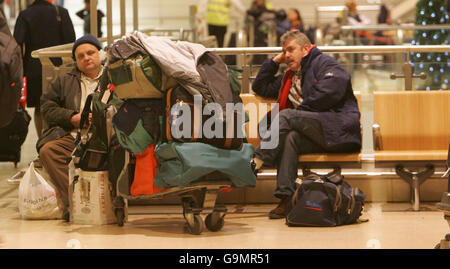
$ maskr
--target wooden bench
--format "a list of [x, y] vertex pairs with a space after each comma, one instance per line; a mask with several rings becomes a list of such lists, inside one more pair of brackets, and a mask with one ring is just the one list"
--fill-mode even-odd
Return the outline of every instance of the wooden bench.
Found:
[[435, 166], [445, 166], [450, 140], [450, 91], [403, 91], [399, 92], [374, 92], [374, 124], [373, 128], [375, 153], [375, 167], [395, 167], [396, 174], [406, 181], [411, 187], [414, 211], [420, 210], [419, 186], [435, 173]]
[[[305, 175], [306, 170], [317, 168], [325, 168], [333, 169], [340, 172], [340, 168], [361, 168], [361, 153], [322, 153], [318, 154], [307, 154], [299, 156], [299, 167]], [[255, 116], [248, 113], [251, 120], [251, 122], [246, 124], [246, 135], [250, 134], [251, 129], [257, 130], [257, 125], [265, 115], [264, 111], [259, 111], [259, 104], [267, 104], [267, 112], [271, 110], [271, 104], [277, 102], [276, 100], [264, 98], [251, 94], [240, 94], [244, 107], [248, 104], [255, 104], [258, 111], [258, 120], [256, 121], [251, 118]], [[255, 148], [259, 145], [260, 139], [253, 136], [248, 139], [249, 143], [253, 144]], [[358, 100], [358, 104], [360, 105], [360, 95], [358, 91], [355, 95]]]

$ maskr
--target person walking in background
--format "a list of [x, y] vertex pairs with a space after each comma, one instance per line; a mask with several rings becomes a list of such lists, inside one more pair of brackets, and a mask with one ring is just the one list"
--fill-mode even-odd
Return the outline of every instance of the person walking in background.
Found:
[[245, 8], [240, 0], [201, 0], [199, 4], [200, 10], [200, 17], [204, 17], [208, 28], [209, 35], [212, 35], [216, 37], [219, 47], [224, 47], [224, 40], [227, 29], [230, 22], [230, 12], [232, 4], [239, 12], [245, 14]]
[[277, 24], [276, 28], [277, 32], [277, 39], [278, 43], [281, 37], [285, 32], [289, 31], [290, 27], [290, 23], [287, 17], [286, 11], [283, 9], [281, 9], [276, 12], [276, 20]]
[[[275, 24], [277, 23], [276, 16], [276, 12], [272, 10], [267, 9], [265, 0], [254, 0], [251, 7], [247, 12], [247, 15], [253, 20], [254, 36], [254, 42], [253, 47], [265, 47], [268, 45], [267, 38], [267, 31], [272, 22]], [[252, 62], [254, 64], [262, 64], [267, 57], [266, 55], [254, 55]]]
[[[357, 7], [357, 3], [352, 0], [345, 4], [348, 10], [347, 22], [346, 22], [348, 25], [359, 26], [369, 25], [371, 22], [368, 18], [363, 15], [358, 13]], [[367, 45], [371, 43], [370, 35], [367, 31], [363, 30], [355, 30], [353, 33], [355, 40], [359, 40], [356, 44], [360, 43], [363, 45]], [[343, 12], [341, 12], [342, 16], [340, 17], [343, 17]], [[343, 21], [345, 24], [345, 19]]]
[[371, 22], [368, 18], [363, 15], [358, 13], [357, 8], [357, 3], [352, 0], [346, 3], [346, 6], [348, 10], [348, 23], [351, 25], [369, 25]]
[[[91, 17], [90, 16], [90, 8], [91, 10], [90, 4], [90, 0], [84, 0], [85, 4], [85, 8], [77, 12], [76, 15], [84, 21], [84, 25], [83, 30], [84, 28], [84, 34], [86, 34], [91, 33], [90, 22]], [[98, 30], [97, 28], [98, 37], [102, 37], [103, 33], [101, 29], [102, 27], [102, 18], [106, 16], [105, 15], [101, 10], [97, 10], [97, 24]]]
[[305, 32], [303, 21], [299, 10], [294, 8], [290, 8], [289, 12], [287, 17], [290, 23], [290, 31], [294, 30], [298, 30], [303, 33]]
[[290, 31], [294, 30], [298, 30], [303, 33], [305, 33], [305, 30], [303, 21], [299, 10], [294, 8], [289, 9], [288, 15], [284, 10], [281, 10], [276, 13], [277, 21], [277, 40], [279, 41], [282, 35], [287, 32]]
[[282, 28], [277, 28], [278, 40], [280, 40], [281, 35], [289, 31], [292, 31], [297, 30], [301, 32], [306, 34], [310, 41], [314, 43], [315, 41], [315, 34], [316, 28], [314, 27], [309, 27], [308, 31], [306, 28], [300, 12], [298, 9], [292, 8], [291, 8], [287, 16], [287, 21], [288, 23], [286, 27], [286, 25]]
[[[40, 98], [42, 94], [42, 66], [40, 60], [32, 57], [30, 52], [40, 49], [70, 43], [75, 41], [75, 31], [67, 9], [52, 4], [45, 0], [36, 0], [28, 8], [20, 12], [17, 19], [14, 30], [14, 37], [24, 52], [23, 57], [24, 75], [27, 79], [27, 107], [35, 107], [34, 120], [38, 136], [41, 136], [43, 125], [40, 109]], [[61, 59], [51, 59], [54, 65], [61, 65]]]
[[[396, 32], [397, 31], [394, 30], [390, 31], [378, 31], [374, 33], [375, 45], [393, 45], [395, 42], [393, 38], [391, 38], [396, 36]], [[392, 23], [391, 19], [390, 12], [385, 5], [380, 6], [380, 11], [378, 15], [378, 24], [380, 24], [391, 25]]]

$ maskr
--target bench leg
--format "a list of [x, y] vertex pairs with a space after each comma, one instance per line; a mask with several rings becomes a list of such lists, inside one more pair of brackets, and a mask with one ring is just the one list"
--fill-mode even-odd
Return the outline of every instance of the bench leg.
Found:
[[414, 171], [412, 172], [406, 169], [401, 165], [396, 165], [396, 174], [410, 185], [412, 193], [413, 209], [415, 211], [420, 211], [420, 185], [433, 175], [435, 170], [433, 165], [427, 165], [425, 170], [418, 172]]

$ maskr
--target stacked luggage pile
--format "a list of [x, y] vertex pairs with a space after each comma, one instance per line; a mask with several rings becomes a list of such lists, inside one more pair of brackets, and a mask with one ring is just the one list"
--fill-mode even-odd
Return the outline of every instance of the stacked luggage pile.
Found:
[[[255, 149], [238, 133], [243, 131], [244, 115], [243, 111], [234, 111], [231, 118], [225, 117], [226, 105], [243, 103], [239, 96], [241, 90], [229, 78], [232, 74], [220, 57], [207, 50], [203, 45], [180, 41], [175, 42], [164, 38], [148, 36], [140, 32], [134, 32], [125, 36], [108, 47], [106, 68], [99, 84], [99, 90], [89, 97], [82, 115], [82, 122], [87, 121], [89, 113], [93, 113], [91, 131], [98, 133], [87, 139], [78, 138], [75, 165], [83, 170], [107, 170], [113, 187], [112, 194], [114, 208], [118, 224], [122, 226], [126, 218], [126, 200], [159, 198], [168, 194], [177, 194], [181, 196], [184, 216], [187, 222], [187, 230], [194, 234], [202, 233], [203, 221], [199, 213], [205, 208], [213, 209], [212, 213], [207, 216], [205, 223], [210, 231], [219, 231], [223, 225], [226, 208], [215, 203], [219, 190], [226, 188], [256, 186], [256, 178], [249, 163]], [[202, 135], [203, 124], [214, 122], [213, 130], [217, 136]], [[223, 113], [201, 113], [207, 105], [222, 109]]]

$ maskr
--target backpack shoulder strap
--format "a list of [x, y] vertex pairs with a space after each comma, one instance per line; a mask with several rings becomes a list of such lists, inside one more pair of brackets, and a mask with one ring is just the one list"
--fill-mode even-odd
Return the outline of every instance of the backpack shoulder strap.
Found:
[[334, 211], [332, 212], [337, 213], [342, 203], [342, 196], [341, 192], [342, 188], [342, 185], [336, 186], [335, 184], [336, 190], [336, 196], [335, 200]]
[[58, 5], [54, 5], [56, 12], [56, 18], [58, 23], [61, 23], [62, 21], [59, 9], [57, 6]]
[[85, 105], [82, 112], [81, 113], [80, 128], [89, 122], [89, 113], [91, 113], [91, 107], [93, 96], [93, 95], [97, 93], [93, 93], [88, 95], [86, 100]]

